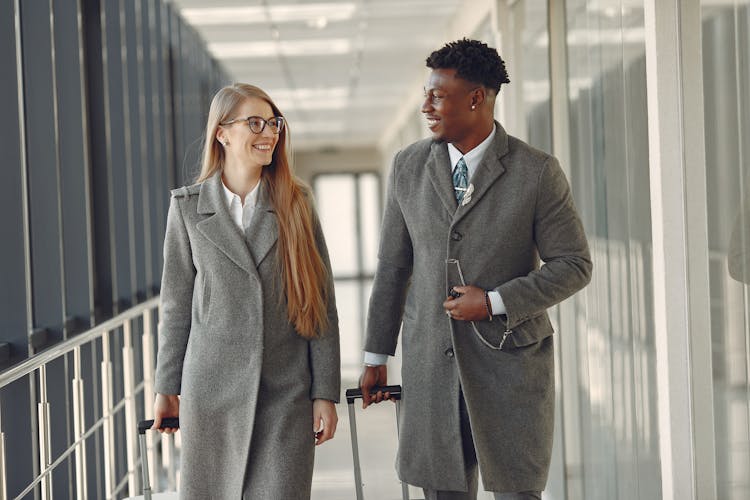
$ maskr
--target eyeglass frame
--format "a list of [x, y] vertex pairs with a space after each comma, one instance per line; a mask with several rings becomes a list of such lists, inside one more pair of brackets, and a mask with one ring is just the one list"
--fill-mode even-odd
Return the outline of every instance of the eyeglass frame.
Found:
[[[219, 124], [222, 126], [225, 126], [244, 121], [247, 122], [248, 128], [255, 134], [261, 134], [265, 129], [271, 120], [276, 120], [279, 125], [277, 125], [277, 129], [271, 128], [272, 132], [276, 135], [280, 134], [284, 128], [286, 119], [282, 116], [274, 116], [268, 119], [263, 118], [259, 116], [251, 116], [243, 118], [236, 118]], [[263, 124], [257, 133], [250, 125], [250, 119], [256, 119], [261, 120]]]

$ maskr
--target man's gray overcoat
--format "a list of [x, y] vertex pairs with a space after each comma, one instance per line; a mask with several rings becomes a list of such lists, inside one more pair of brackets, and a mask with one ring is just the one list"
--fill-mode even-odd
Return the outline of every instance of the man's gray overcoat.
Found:
[[[401, 478], [411, 484], [437, 490], [466, 490], [459, 420], [459, 386], [465, 397], [484, 488], [491, 491], [514, 492], [544, 489], [551, 455], [554, 404], [553, 330], [546, 310], [582, 288], [589, 281], [592, 267], [585, 235], [562, 170], [554, 158], [508, 135], [497, 122], [495, 136], [470, 182], [474, 189], [467, 203], [457, 206], [452, 184], [447, 144], [428, 139], [416, 143], [396, 154], [388, 183], [377, 270], [370, 303], [365, 351], [393, 354], [401, 326], [403, 399], [397, 467]], [[469, 322], [453, 321], [444, 314], [442, 304], [458, 278], [447, 278], [446, 259], [458, 259], [466, 284], [500, 292], [508, 314], [474, 323], [491, 344], [498, 346], [507, 327], [511, 332], [502, 350], [492, 350], [479, 340]]]
[[257, 204], [246, 236], [232, 222], [223, 194], [220, 173], [200, 184], [173, 190], [164, 245], [164, 266], [161, 293], [159, 344], [155, 385], [157, 393], [181, 395], [180, 418], [183, 448], [181, 455], [181, 499], [306, 499], [310, 488], [314, 453], [312, 400], [318, 398], [338, 401], [340, 389], [340, 365], [338, 323], [328, 256], [320, 225], [315, 218], [316, 243], [328, 269], [328, 331], [319, 339], [309, 341], [299, 336], [288, 319], [276, 254], [278, 231], [276, 215], [267, 197], [265, 183], [262, 179]]

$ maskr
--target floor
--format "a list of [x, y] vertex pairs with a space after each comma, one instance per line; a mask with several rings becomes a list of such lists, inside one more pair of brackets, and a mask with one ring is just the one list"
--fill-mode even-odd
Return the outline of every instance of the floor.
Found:
[[[402, 500], [401, 484], [396, 474], [394, 465], [397, 446], [395, 404], [387, 402], [371, 406], [364, 412], [361, 407], [361, 399], [354, 403], [357, 427], [364, 497], [367, 500]], [[313, 479], [311, 500], [356, 500], [349, 420], [347, 402], [343, 400], [337, 407], [339, 421], [335, 438], [316, 448], [315, 465]], [[351, 369], [343, 371], [342, 394], [346, 388], [356, 387], [356, 371]], [[421, 489], [409, 486], [410, 500], [423, 499], [424, 495]], [[492, 500], [493, 496], [486, 492], [480, 492], [477, 500]], [[166, 484], [166, 478], [161, 477], [159, 491], [169, 490]], [[392, 378], [390, 383], [399, 383], [396, 376]]]
[[[364, 497], [368, 500], [402, 500], [401, 485], [396, 474], [394, 466], [397, 444], [395, 404], [387, 402], [372, 406], [365, 411], [361, 410], [361, 399], [354, 403], [356, 415]], [[347, 405], [345, 401], [337, 406], [339, 420], [335, 438], [317, 448], [312, 490], [312, 500], [355, 500], [353, 464], [349, 421]], [[410, 486], [410, 496], [411, 500], [424, 498], [422, 490]], [[477, 500], [492, 500], [492, 495], [481, 491]], [[344, 381], [344, 388], [356, 387], [354, 378]]]

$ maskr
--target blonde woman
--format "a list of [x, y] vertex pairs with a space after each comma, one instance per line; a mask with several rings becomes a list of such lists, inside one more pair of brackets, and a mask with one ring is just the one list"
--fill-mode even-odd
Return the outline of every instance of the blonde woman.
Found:
[[338, 422], [335, 407], [340, 391], [340, 362], [338, 325], [329, 260], [323, 235], [308, 191], [292, 173], [287, 155], [288, 127], [281, 112], [265, 92], [251, 85], [235, 84], [221, 89], [212, 100], [207, 124], [202, 169], [196, 184], [172, 191], [165, 238], [158, 353], [156, 374], [155, 429], [163, 417], [179, 416], [183, 447], [181, 455], [181, 499], [309, 499], [315, 446], [333, 437]]

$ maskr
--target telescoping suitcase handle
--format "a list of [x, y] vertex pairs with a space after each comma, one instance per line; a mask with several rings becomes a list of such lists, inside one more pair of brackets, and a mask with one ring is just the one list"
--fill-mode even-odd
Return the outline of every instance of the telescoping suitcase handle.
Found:
[[[179, 417], [168, 417], [162, 419], [160, 429], [170, 428], [179, 428]], [[138, 433], [143, 434], [153, 426], [154, 420], [144, 420], [139, 422], [138, 427]]]
[[[389, 392], [391, 397], [397, 400], [401, 399], [401, 385], [389, 385], [387, 386], [373, 386], [369, 392], [371, 396], [376, 395], [380, 390], [384, 393]], [[348, 404], [352, 404], [355, 399], [364, 397], [360, 388], [346, 389], [346, 398]]]
[[[356, 399], [364, 397], [360, 388], [346, 389], [346, 395], [350, 427], [354, 470], [355, 482], [356, 499], [360, 500], [364, 499], [361, 469], [359, 458], [357, 434], [355, 413], [353, 404]], [[391, 398], [395, 399], [397, 431], [398, 433], [398, 422], [402, 389], [400, 385], [392, 385], [388, 386], [375, 386], [371, 388], [369, 392], [371, 396], [377, 394], [380, 390], [384, 393], [388, 392]], [[409, 500], [408, 484], [402, 481], [402, 496], [403, 500]]]
[[[145, 432], [151, 429], [155, 420], [143, 420], [138, 423], [139, 443], [142, 458], [141, 463], [143, 486], [143, 492], [144, 500], [152, 500], [152, 494], [149, 475], [148, 458], [148, 453]], [[175, 417], [162, 418], [162, 420], [160, 428], [179, 428], [179, 418]]]

